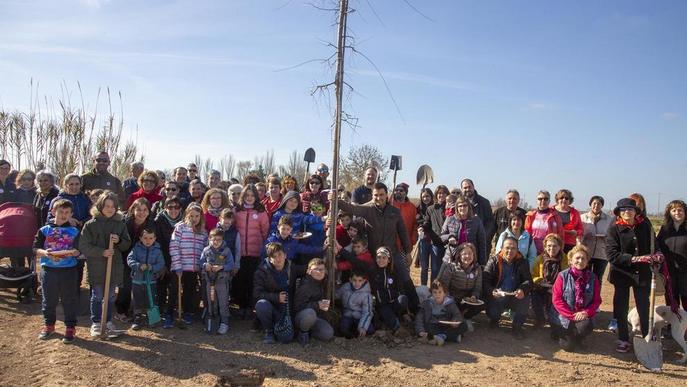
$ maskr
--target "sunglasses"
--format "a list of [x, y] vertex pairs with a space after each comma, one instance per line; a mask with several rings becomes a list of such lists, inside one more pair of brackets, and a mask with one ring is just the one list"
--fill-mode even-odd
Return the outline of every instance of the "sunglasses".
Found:
[[105, 163], [111, 161], [107, 158], [98, 158], [97, 157], [96, 162]]
[[547, 197], [538, 197], [537, 200], [540, 201], [549, 201], [549, 198]]
[[195, 173], [199, 171], [196, 169], [189, 169], [188, 172], [190, 172]]
[[623, 207], [618, 210], [622, 212], [629, 211], [635, 211], [635, 208], [633, 207]]
[[559, 199], [560, 200], [571, 200], [571, 198], [567, 196], [564, 196]]
[[173, 192], [179, 190], [176, 188], [165, 188], [165, 191], [171, 191]]

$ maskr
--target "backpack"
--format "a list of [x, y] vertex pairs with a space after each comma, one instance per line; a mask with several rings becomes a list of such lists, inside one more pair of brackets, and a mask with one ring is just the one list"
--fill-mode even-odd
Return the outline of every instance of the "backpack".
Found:
[[277, 341], [283, 343], [287, 343], [293, 340], [294, 334], [294, 328], [293, 323], [291, 319], [289, 308], [289, 299], [286, 303], [282, 308], [282, 316], [277, 322], [274, 327], [274, 334]]

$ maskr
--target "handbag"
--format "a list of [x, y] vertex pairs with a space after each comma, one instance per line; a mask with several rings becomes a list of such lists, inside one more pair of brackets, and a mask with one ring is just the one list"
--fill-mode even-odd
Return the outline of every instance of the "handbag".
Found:
[[291, 319], [289, 308], [289, 299], [282, 307], [282, 316], [277, 322], [274, 327], [274, 335], [277, 341], [283, 343], [287, 343], [293, 340], [294, 334], [294, 328], [293, 323]]

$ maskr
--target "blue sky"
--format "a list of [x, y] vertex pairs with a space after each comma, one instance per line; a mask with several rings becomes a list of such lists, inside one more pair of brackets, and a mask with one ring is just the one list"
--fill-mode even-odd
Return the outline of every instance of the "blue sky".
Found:
[[[531, 204], [538, 189], [571, 188], [581, 209], [592, 194], [603, 194], [609, 203], [636, 190], [645, 194], [651, 211], [656, 209], [659, 191], [664, 205], [667, 199], [687, 196], [685, 144], [687, 125], [687, 1], [606, 1], [602, 2], [500, 1], [408, 1], [431, 20], [426, 19], [400, 0], [350, 1], [355, 10], [348, 22], [359, 50], [372, 59], [386, 79], [400, 114], [375, 69], [362, 57], [349, 52], [347, 81], [356, 89], [346, 104], [347, 111], [359, 118], [359, 130], [343, 130], [343, 153], [352, 145], [375, 144], [386, 154], [400, 154], [404, 158], [398, 181], [413, 182], [418, 165], [431, 164], [438, 181], [453, 187], [462, 177], [473, 177], [479, 192], [493, 200], [515, 186]], [[218, 159], [227, 153], [246, 160], [274, 148], [278, 161], [285, 162], [292, 149], [316, 148], [318, 160], [331, 164], [330, 111], [327, 99], [309, 95], [313, 85], [332, 81], [332, 70], [316, 62], [286, 71], [278, 70], [332, 54], [324, 42], [334, 40], [333, 14], [314, 9], [303, 0], [257, 1], [15, 1], [0, 1], [0, 107], [26, 111], [30, 96], [29, 79], [40, 82], [39, 92], [58, 100], [62, 81], [72, 88], [72, 103], [77, 103], [76, 81], [81, 83], [86, 102], [93, 106], [99, 86], [122, 92], [126, 127], [139, 129], [128, 133], [145, 151], [147, 166], [158, 169], [187, 163], [197, 153]], [[330, 2], [315, 0], [315, 4], [327, 6]]]

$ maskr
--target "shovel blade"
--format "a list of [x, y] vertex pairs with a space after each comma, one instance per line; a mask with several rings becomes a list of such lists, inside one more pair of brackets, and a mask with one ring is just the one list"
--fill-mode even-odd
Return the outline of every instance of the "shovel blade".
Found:
[[635, 337], [633, 340], [634, 351], [639, 362], [648, 369], [654, 372], [660, 372], [662, 368], [663, 362], [662, 343], [658, 340], [653, 340], [649, 339], [648, 341], [642, 337]]
[[161, 320], [159, 309], [157, 306], [155, 306], [147, 310], [148, 326], [152, 326], [160, 322]]

